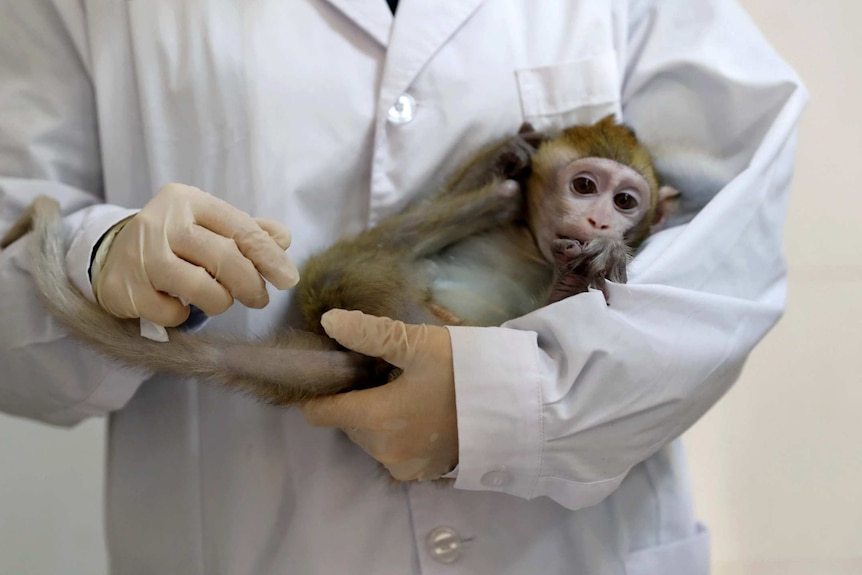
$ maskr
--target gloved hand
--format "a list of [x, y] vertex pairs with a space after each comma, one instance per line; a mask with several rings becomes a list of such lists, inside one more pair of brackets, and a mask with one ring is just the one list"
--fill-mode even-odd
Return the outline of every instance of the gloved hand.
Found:
[[367, 315], [357, 311], [332, 310], [323, 315], [321, 323], [328, 334], [346, 347], [369, 356], [379, 357], [404, 371], [395, 379], [380, 387], [308, 400], [302, 407], [306, 419], [311, 425], [342, 428], [350, 438], [384, 466], [396, 480], [428, 480], [437, 478], [453, 469], [458, 461], [458, 438], [451, 340], [447, 329], [438, 326], [410, 325], [392, 319]]
[[160, 190], [142, 210], [127, 221], [111, 240], [102, 264], [91, 279], [94, 294], [100, 306], [113, 315], [122, 318], [144, 318], [162, 326], [175, 326], [184, 322], [189, 314], [188, 303], [194, 304], [210, 317], [225, 312], [236, 299], [248, 307], [263, 308], [269, 301], [263, 277], [280, 289], [290, 288], [298, 282], [298, 271], [284, 251], [290, 244], [290, 231], [278, 222], [253, 218], [227, 203], [196, 188], [180, 184], [169, 184]]

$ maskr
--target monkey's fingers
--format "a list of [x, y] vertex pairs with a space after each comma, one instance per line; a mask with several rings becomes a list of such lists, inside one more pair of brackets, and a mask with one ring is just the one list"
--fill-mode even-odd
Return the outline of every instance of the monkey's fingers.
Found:
[[563, 270], [573, 269], [580, 265], [584, 255], [584, 244], [577, 240], [569, 238], [557, 238], [551, 242], [551, 251], [557, 267]]

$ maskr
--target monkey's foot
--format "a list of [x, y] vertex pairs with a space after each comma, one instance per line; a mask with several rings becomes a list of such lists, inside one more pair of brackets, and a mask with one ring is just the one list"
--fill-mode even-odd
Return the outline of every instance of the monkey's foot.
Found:
[[440, 319], [444, 325], [449, 325], [458, 326], [463, 324], [463, 320], [445, 307], [435, 303], [429, 303], [428, 306], [433, 315]]
[[519, 127], [518, 136], [534, 148], [538, 148], [540, 144], [549, 140], [548, 134], [544, 132], [536, 130], [530, 122], [525, 122]]
[[502, 177], [522, 182], [530, 173], [532, 166], [532, 157], [541, 143], [547, 139], [546, 134], [533, 130], [531, 125], [525, 123], [518, 134], [506, 140], [497, 152], [495, 168]]

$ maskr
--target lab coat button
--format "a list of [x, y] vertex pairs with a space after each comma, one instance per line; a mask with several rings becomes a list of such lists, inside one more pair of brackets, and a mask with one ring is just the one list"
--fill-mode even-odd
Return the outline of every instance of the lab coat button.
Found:
[[399, 96], [397, 100], [388, 111], [387, 116], [388, 121], [393, 124], [406, 124], [414, 119], [416, 103], [413, 97], [406, 93]]
[[426, 541], [427, 549], [432, 558], [441, 563], [447, 564], [455, 562], [461, 555], [461, 550], [463, 541], [454, 530], [448, 527], [438, 527], [430, 532]]
[[485, 473], [480, 480], [481, 484], [488, 487], [503, 487], [511, 481], [511, 476], [508, 472], [501, 470], [495, 470]]

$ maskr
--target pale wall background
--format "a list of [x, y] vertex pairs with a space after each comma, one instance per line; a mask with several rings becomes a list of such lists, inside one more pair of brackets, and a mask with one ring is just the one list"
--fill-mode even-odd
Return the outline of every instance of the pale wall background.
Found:
[[712, 527], [715, 572], [719, 575], [862, 575], [862, 250], [862, 193], [858, 192], [856, 170], [862, 167], [862, 2], [855, 0], [741, 0], [743, 4], [779, 52], [796, 68], [811, 92], [811, 102], [803, 120], [797, 168], [786, 236], [790, 273], [790, 294], [787, 316], [754, 353], [739, 383], [687, 435], [699, 513]]
[[[687, 436], [699, 513], [713, 531], [714, 575], [862, 575], [862, 384], [862, 178], [857, 171], [862, 165], [862, 4], [858, 0], [741, 0], [772, 43], [799, 72], [811, 90], [812, 100], [804, 121], [787, 236], [791, 281], [789, 308], [785, 319], [753, 355], [740, 382]], [[58, 430], [0, 415], [0, 575], [101, 575], [106, 572], [101, 521], [104, 422], [92, 420], [72, 430]]]

